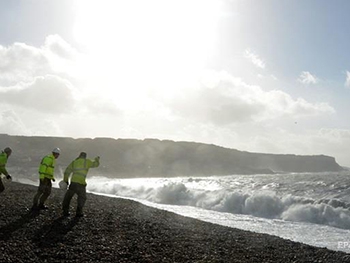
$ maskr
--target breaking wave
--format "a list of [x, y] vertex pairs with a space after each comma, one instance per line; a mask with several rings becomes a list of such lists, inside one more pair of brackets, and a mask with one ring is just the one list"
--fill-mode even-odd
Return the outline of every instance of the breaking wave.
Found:
[[238, 214], [244, 214], [271, 219], [280, 219], [288, 221], [308, 222], [318, 224], [322, 224], [344, 229], [350, 229], [350, 204], [342, 200], [335, 198], [320, 198], [301, 196], [285, 192], [277, 194], [276, 187], [281, 187], [277, 184], [272, 185], [272, 189], [265, 185], [258, 187], [241, 187], [245, 190], [240, 190], [240, 182], [235, 181], [230, 183], [231, 187], [221, 188], [223, 184], [218, 182], [219, 179], [215, 179], [211, 178], [209, 185], [208, 180], [206, 185], [211, 187], [199, 187], [199, 183], [194, 188], [191, 180], [167, 179], [113, 179], [101, 178], [96, 177], [89, 180], [88, 191], [112, 195], [139, 199], [161, 204], [177, 205], [181, 206], [186, 205], [219, 212]]

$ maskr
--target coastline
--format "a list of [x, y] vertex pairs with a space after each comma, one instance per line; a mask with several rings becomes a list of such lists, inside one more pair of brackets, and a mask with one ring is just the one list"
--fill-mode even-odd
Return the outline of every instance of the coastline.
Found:
[[185, 217], [169, 212], [152, 208], [131, 200], [114, 198], [88, 193], [88, 197], [84, 211], [86, 216], [82, 218], [74, 218], [74, 211], [77, 198], [73, 198], [70, 211], [73, 216], [66, 218], [61, 218], [61, 204], [64, 193], [61, 189], [52, 189], [52, 193], [47, 202], [48, 210], [33, 214], [29, 210], [37, 187], [13, 182], [5, 184], [6, 189], [0, 196], [0, 205], [1, 209], [0, 226], [1, 262], [260, 262], [350, 262], [350, 254], [314, 247], [273, 236], [246, 231], [213, 224]]

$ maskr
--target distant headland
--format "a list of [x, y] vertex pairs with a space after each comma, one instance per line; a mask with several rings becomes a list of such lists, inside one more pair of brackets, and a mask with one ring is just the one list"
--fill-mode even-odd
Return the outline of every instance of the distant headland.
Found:
[[62, 153], [56, 163], [63, 169], [82, 151], [86, 151], [89, 157], [101, 156], [101, 164], [98, 173], [105, 176], [118, 178], [141, 177], [197, 176], [243, 174], [271, 174], [277, 172], [295, 173], [308, 172], [334, 172], [344, 170], [336, 161], [334, 157], [323, 155], [302, 155], [254, 153], [221, 147], [215, 145], [201, 143], [152, 139], [136, 140], [138, 139], [86, 138], [75, 139], [64, 137], [15, 136], [0, 134], [0, 147], [10, 146], [13, 150], [13, 154], [9, 160], [8, 165], [13, 167], [19, 173], [32, 173], [37, 174], [36, 170], [42, 157], [56, 147], [61, 148]]

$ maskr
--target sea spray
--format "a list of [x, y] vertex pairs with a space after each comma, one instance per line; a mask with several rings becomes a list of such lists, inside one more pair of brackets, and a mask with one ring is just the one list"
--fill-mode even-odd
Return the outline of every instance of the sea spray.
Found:
[[349, 204], [347, 198], [340, 199], [335, 197], [343, 196], [339, 192], [339, 182], [333, 182], [341, 176], [341, 186], [350, 185], [348, 176], [336, 174], [333, 179], [331, 175], [323, 173], [319, 174], [287, 174], [259, 176], [215, 176], [195, 178], [182, 177], [170, 178], [144, 178], [122, 179], [111, 179], [99, 177], [89, 179], [94, 183], [88, 185], [88, 190], [103, 193], [146, 200], [154, 203], [197, 207], [218, 212], [226, 212], [234, 214], [242, 214], [271, 219], [280, 219], [288, 221], [303, 222], [322, 224], [345, 229], [350, 229], [350, 215]]
[[[350, 171], [341, 173], [276, 174], [272, 175], [241, 175], [197, 177], [153, 178], [115, 179], [100, 176], [88, 178], [88, 191], [105, 195], [132, 199], [144, 204], [213, 223], [247, 230], [275, 235], [292, 240], [312, 245], [349, 252], [349, 248], [339, 244], [347, 243], [350, 235], [349, 217], [350, 197]], [[37, 185], [37, 179], [35, 182], [26, 178], [14, 178], [15, 181]], [[53, 182], [54, 187], [58, 186]]]

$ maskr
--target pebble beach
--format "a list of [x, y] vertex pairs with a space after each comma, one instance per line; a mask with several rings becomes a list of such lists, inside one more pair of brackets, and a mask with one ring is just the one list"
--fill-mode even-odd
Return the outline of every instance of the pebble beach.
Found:
[[5, 191], [0, 194], [0, 250], [0, 262], [311, 262], [320, 262], [331, 263], [350, 262], [350, 254], [327, 249], [314, 247], [273, 236], [221, 226], [185, 217], [169, 212], [152, 208], [131, 200], [102, 196], [89, 193], [84, 212], [85, 216], [81, 218], [75, 217], [76, 197], [71, 201], [71, 217], [62, 217], [61, 204], [65, 192], [60, 189], [52, 189], [52, 193], [46, 204], [50, 209], [36, 212], [30, 210], [37, 187], [13, 182], [5, 182]]

